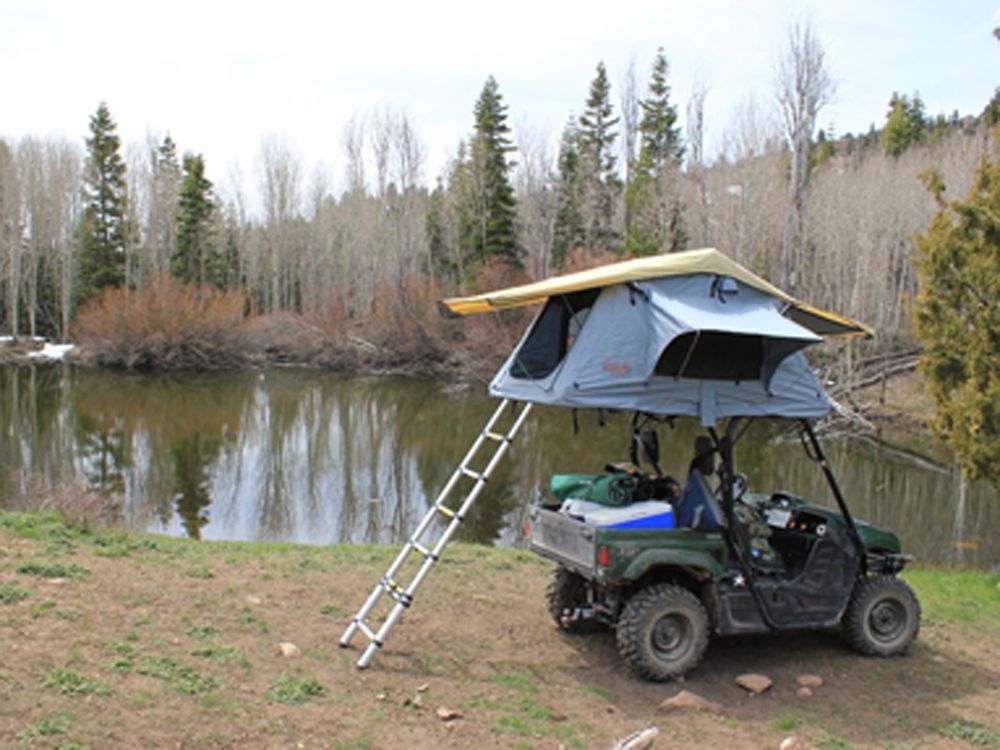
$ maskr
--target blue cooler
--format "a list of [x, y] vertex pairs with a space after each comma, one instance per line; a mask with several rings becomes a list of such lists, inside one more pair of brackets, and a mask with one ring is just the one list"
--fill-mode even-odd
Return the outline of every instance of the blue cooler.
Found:
[[669, 503], [653, 500], [638, 502], [619, 507], [612, 507], [579, 499], [567, 499], [560, 508], [560, 512], [594, 526], [612, 529], [647, 529], [662, 530], [675, 528], [672, 507]]

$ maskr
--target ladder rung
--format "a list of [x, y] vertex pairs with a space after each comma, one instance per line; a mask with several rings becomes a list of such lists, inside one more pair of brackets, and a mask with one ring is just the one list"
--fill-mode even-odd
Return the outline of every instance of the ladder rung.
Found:
[[489, 479], [485, 474], [475, 471], [465, 466], [461, 466], [460, 470], [463, 474], [477, 481], [485, 482]]
[[[443, 505], [439, 504], [435, 507], [435, 510], [443, 515], [447, 518], [452, 519], [458, 517], [455, 511]], [[458, 520], [461, 520], [460, 516]]]
[[490, 431], [484, 431], [483, 435], [487, 438], [493, 440], [497, 442], [504, 442], [508, 443], [512, 442], [512, 437], [508, 435], [503, 434]]
[[354, 620], [359, 630], [367, 636], [370, 641], [376, 641], [376, 632], [370, 628], [364, 620]]
[[394, 580], [388, 577], [384, 577], [380, 582], [383, 588], [389, 593], [390, 597], [404, 606], [409, 607], [413, 599], [411, 595], [407, 594], [404, 588]]
[[436, 563], [439, 558], [433, 551], [421, 544], [415, 540], [411, 540], [412, 547], [418, 552], [428, 558], [433, 559]]

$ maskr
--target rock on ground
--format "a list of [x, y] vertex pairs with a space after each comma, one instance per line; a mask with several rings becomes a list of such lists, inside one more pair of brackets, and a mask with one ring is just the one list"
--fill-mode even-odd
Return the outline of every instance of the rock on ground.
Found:
[[680, 709], [687, 709], [702, 710], [717, 713], [721, 713], [725, 710], [721, 704], [710, 701], [698, 695], [687, 690], [681, 690], [679, 693], [663, 701], [658, 708], [662, 711], [670, 711]]
[[765, 675], [749, 673], [739, 675], [736, 679], [737, 684], [752, 693], [759, 695], [771, 688], [773, 685], [773, 680]]

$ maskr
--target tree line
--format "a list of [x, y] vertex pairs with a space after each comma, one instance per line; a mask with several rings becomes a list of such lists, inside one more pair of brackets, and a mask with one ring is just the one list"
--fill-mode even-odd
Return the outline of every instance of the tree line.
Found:
[[28, 137], [0, 143], [0, 331], [69, 339], [77, 312], [106, 287], [140, 289], [169, 277], [192, 285], [245, 292], [247, 313], [292, 313], [312, 321], [363, 320], [381, 305], [403, 318], [422, 315], [434, 294], [472, 291], [497, 267], [513, 278], [536, 278], [603, 260], [713, 245], [804, 299], [867, 321], [880, 331], [882, 348], [912, 337], [908, 307], [918, 288], [912, 258], [915, 233], [926, 229], [936, 206], [916, 175], [935, 166], [951, 196], [967, 191], [1000, 113], [996, 96], [979, 116], [929, 118], [919, 96], [891, 95], [883, 127], [858, 136], [838, 136], [818, 124], [834, 89], [819, 39], [809, 25], [794, 25], [784, 41], [769, 102], [752, 96], [740, 103], [715, 159], [706, 155], [704, 106], [710, 90], [698, 87], [686, 104], [684, 128], [672, 93], [667, 53], [658, 49], [644, 81], [631, 65], [614, 85], [602, 61], [556, 142], [547, 133], [511, 124], [498, 81], [488, 77], [472, 109], [472, 128], [431, 186], [424, 181], [426, 148], [410, 116], [387, 107], [351, 118], [341, 134], [346, 188], [334, 196], [328, 175], [307, 172], [287, 141], [264, 137], [257, 160], [257, 208], [239, 183], [224, 195], [212, 185], [203, 154], [180, 151], [169, 135], [124, 149], [108, 104], [101, 103], [91, 118], [86, 143]]

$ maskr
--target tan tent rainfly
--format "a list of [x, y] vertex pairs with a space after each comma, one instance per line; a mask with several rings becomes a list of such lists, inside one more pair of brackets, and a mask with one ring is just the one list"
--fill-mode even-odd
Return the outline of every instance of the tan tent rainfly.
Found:
[[710, 274], [730, 277], [779, 299], [787, 306], [783, 315], [818, 335], [826, 337], [873, 337], [873, 330], [864, 324], [811, 306], [799, 301], [713, 248], [704, 248], [629, 260], [550, 278], [527, 284], [472, 296], [446, 299], [441, 302], [443, 312], [451, 317], [506, 309], [540, 303], [552, 296], [636, 281], [693, 274]]

